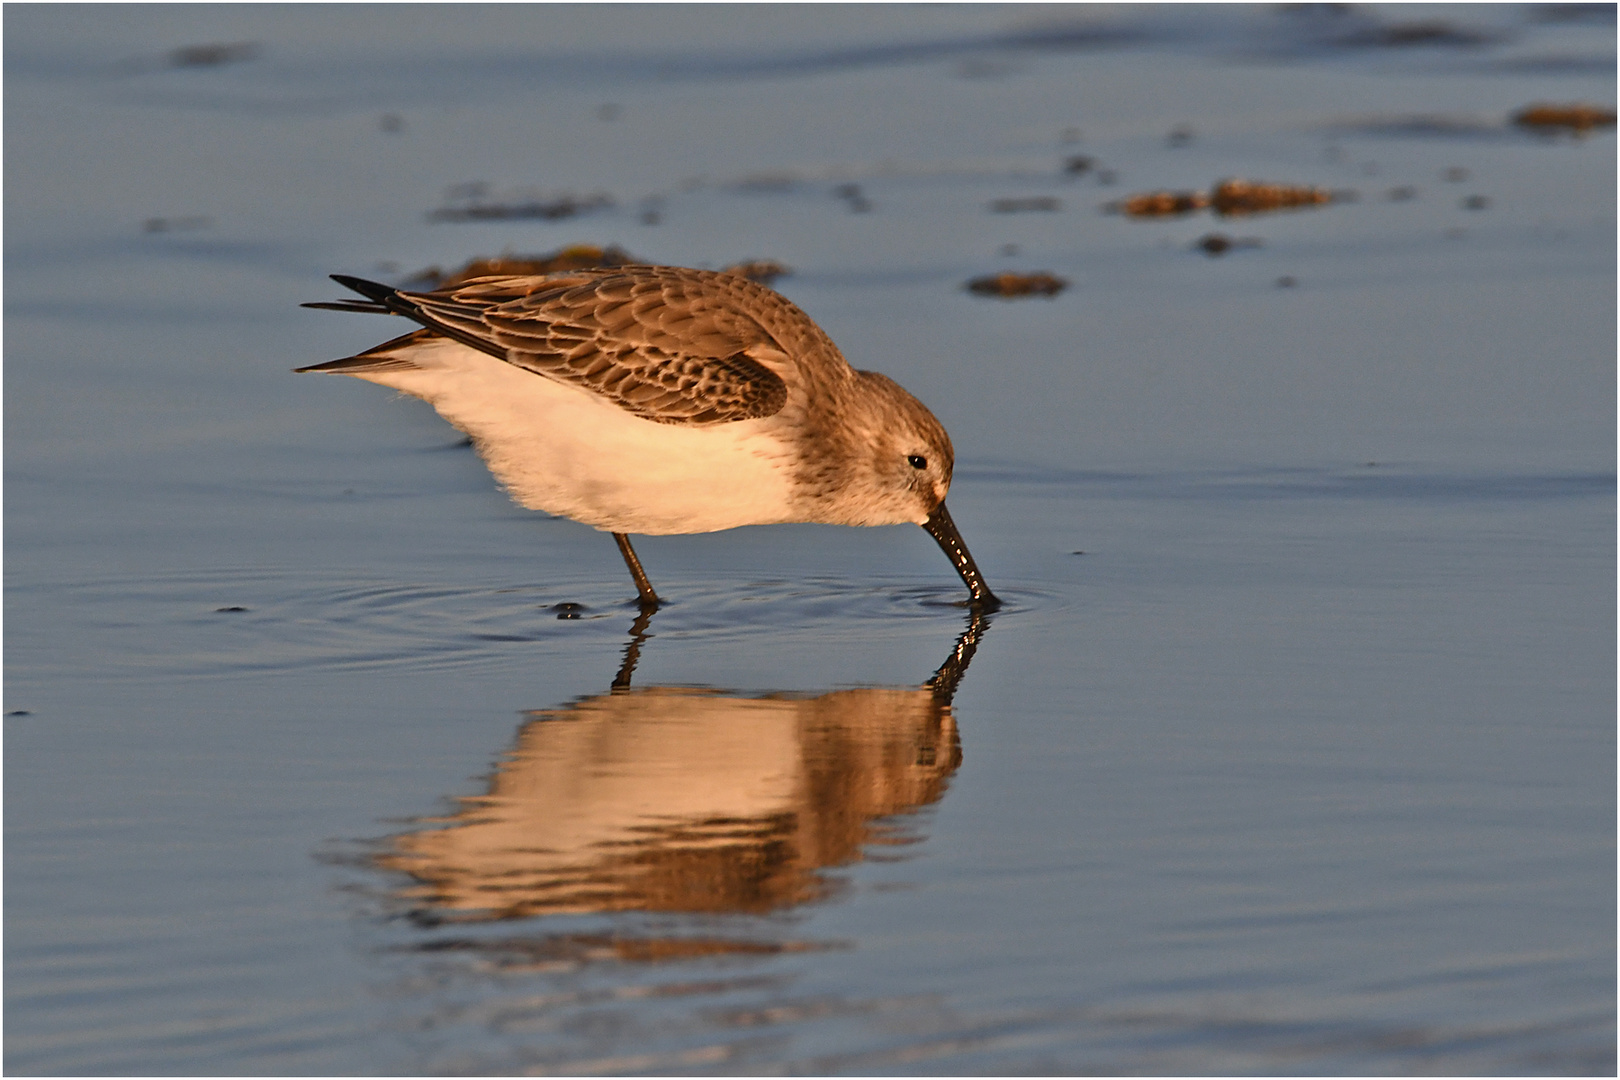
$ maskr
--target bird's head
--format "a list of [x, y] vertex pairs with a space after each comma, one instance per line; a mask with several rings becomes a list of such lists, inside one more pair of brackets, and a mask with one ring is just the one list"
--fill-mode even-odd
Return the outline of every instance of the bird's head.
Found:
[[873, 525], [925, 522], [949, 491], [954, 463], [952, 444], [942, 425], [923, 404], [893, 381], [877, 373], [858, 372], [863, 387], [861, 415], [857, 420], [864, 436], [859, 444], [856, 487], [860, 492], [854, 524]]

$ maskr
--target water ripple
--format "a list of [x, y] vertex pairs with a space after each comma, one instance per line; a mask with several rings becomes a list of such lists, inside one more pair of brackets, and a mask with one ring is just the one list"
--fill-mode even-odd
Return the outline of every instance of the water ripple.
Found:
[[[101, 656], [109, 666], [89, 674], [120, 678], [163, 679], [321, 670], [361, 671], [490, 669], [538, 646], [587, 637], [618, 642], [639, 613], [627, 582], [591, 582], [555, 585], [452, 584], [360, 579], [334, 571], [217, 570], [11, 587], [13, 599], [32, 593], [71, 616], [61, 622], [71, 643], [50, 641], [46, 632], [14, 644], [8, 659], [13, 680], [85, 675], [85, 656]], [[853, 625], [900, 628], [931, 620], [954, 626], [967, 611], [964, 593], [955, 581], [900, 584], [825, 576], [803, 579], [727, 579], [708, 576], [671, 584], [672, 598], [654, 615], [653, 630], [662, 635], [729, 641], [768, 631], [790, 637], [847, 632]], [[1011, 584], [998, 617], [1064, 605], [1057, 593]]]

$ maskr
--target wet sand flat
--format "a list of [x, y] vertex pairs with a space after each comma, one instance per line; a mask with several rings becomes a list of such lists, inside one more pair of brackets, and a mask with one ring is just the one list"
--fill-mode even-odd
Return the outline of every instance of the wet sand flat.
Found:
[[[1591, 1074], [1615, 1069], [1615, 93], [1612, 7], [1071, 8], [10, 6], [6, 10], [5, 1069], [22, 1074], [724, 1073]], [[404, 326], [297, 307], [339, 295], [329, 272], [422, 287], [473, 262], [586, 253], [716, 269], [747, 265], [823, 325], [854, 365], [896, 378], [939, 415], [956, 447], [950, 509], [1004, 608], [983, 619], [922, 530], [773, 526], [635, 542], [667, 605], [647, 619], [606, 536], [513, 506], [459, 435], [418, 401], [289, 369], [361, 351]]]

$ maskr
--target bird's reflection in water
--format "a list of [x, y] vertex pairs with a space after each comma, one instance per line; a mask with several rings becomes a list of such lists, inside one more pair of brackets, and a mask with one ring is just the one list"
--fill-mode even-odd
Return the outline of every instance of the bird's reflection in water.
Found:
[[421, 923], [484, 922], [549, 914], [627, 911], [758, 914], [814, 900], [830, 889], [822, 870], [860, 860], [869, 847], [906, 842], [906, 833], [881, 820], [937, 802], [962, 758], [950, 702], [988, 622], [976, 612], [935, 675], [920, 687], [837, 690], [815, 696], [782, 694], [748, 697], [707, 689], [630, 685], [650, 614], [638, 618], [612, 691], [559, 708], [536, 711], [520, 730], [514, 747], [492, 773], [487, 794], [462, 799], [458, 812], [392, 839], [375, 862], [410, 878], [399, 894]]

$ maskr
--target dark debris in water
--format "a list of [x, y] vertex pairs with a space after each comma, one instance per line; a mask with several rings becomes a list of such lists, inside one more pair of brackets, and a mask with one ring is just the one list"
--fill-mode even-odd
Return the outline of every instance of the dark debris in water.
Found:
[[239, 613], [248, 612], [250, 609], [244, 606], [236, 605], [231, 605], [215, 609], [216, 613]]
[[865, 196], [860, 186], [854, 183], [844, 183], [837, 186], [834, 190], [834, 195], [845, 202], [848, 209], [853, 213], [862, 213], [869, 212], [872, 208], [872, 204]]
[[262, 48], [254, 42], [236, 42], [232, 43], [212, 43], [183, 46], [172, 50], [167, 57], [169, 66], [179, 68], [215, 67], [252, 60], [260, 54]]
[[1378, 115], [1350, 118], [1331, 123], [1329, 131], [1375, 136], [1458, 139], [1499, 139], [1509, 133], [1502, 124], [1474, 117], [1437, 114], [1407, 114], [1403, 115]]
[[1238, 249], [1263, 247], [1263, 243], [1258, 237], [1234, 238], [1221, 233], [1209, 233], [1194, 242], [1193, 247], [1211, 257], [1218, 257]]
[[149, 234], [194, 231], [211, 228], [214, 223], [212, 218], [205, 215], [189, 215], [176, 217], [153, 217], [145, 219], [142, 224], [142, 231]]
[[483, 183], [455, 185], [447, 194], [446, 204], [428, 213], [427, 220], [435, 222], [461, 222], [528, 219], [559, 220], [607, 210], [615, 206], [614, 199], [603, 193], [583, 196], [567, 193], [548, 195], [524, 192], [494, 193]]
[[1117, 174], [1115, 170], [1102, 166], [1098, 159], [1089, 155], [1072, 155], [1064, 159], [1060, 172], [1065, 179], [1073, 180], [1089, 176], [1093, 177], [1099, 186], [1109, 186], [1117, 181]]
[[974, 294], [1009, 299], [1034, 296], [1053, 297], [1065, 289], [1069, 284], [1066, 280], [1048, 272], [1021, 274], [1010, 271], [973, 279], [967, 283], [967, 289]]
[[1058, 198], [1047, 196], [1001, 198], [990, 201], [989, 209], [995, 213], [1056, 212], [1063, 206]]
[[1504, 39], [1502, 35], [1458, 27], [1440, 20], [1429, 20], [1365, 26], [1333, 39], [1329, 44], [1343, 48], [1402, 48], [1425, 47], [1470, 48], [1496, 43]]

